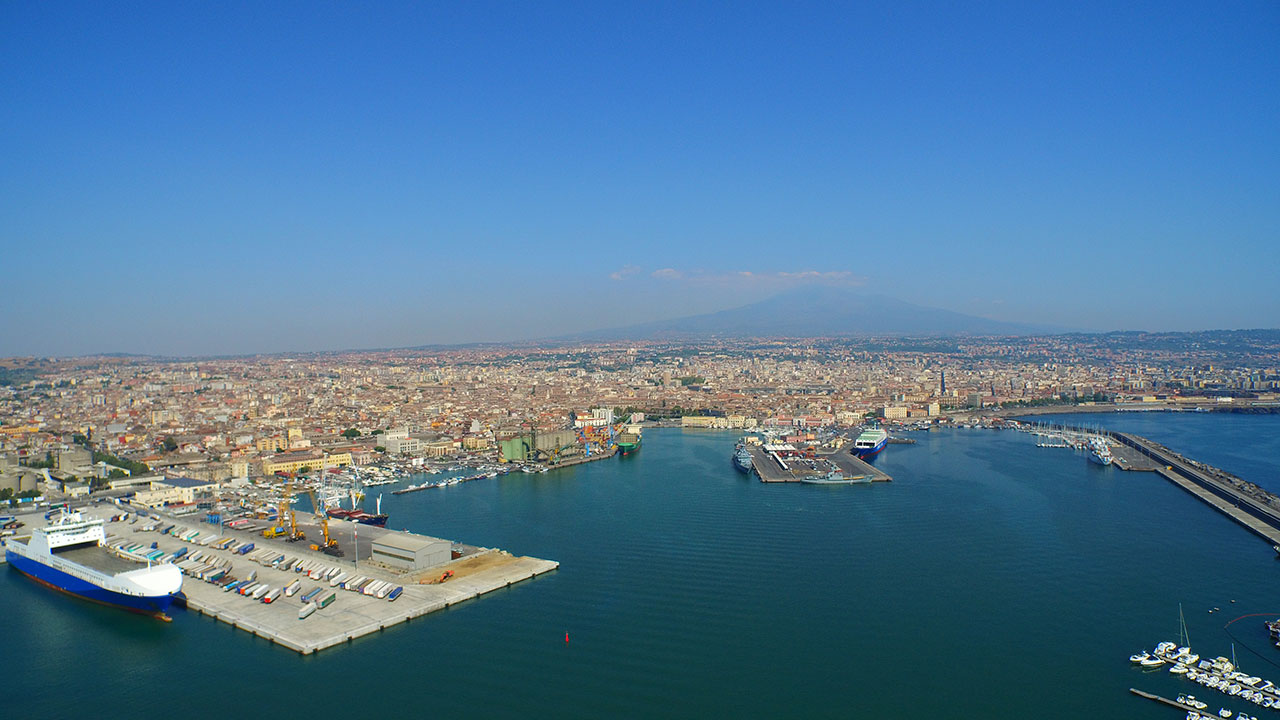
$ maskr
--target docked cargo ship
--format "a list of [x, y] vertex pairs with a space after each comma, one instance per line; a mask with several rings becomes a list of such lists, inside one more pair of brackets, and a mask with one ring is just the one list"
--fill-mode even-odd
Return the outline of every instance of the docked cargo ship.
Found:
[[640, 447], [642, 439], [640, 426], [630, 426], [617, 436], [617, 447], [622, 455], [626, 455], [636, 452]]
[[874, 456], [884, 449], [889, 435], [884, 429], [872, 428], [864, 431], [857, 437], [854, 443], [854, 452], [859, 458], [866, 459]]
[[329, 518], [343, 519], [363, 524], [381, 527], [385, 527], [388, 519], [388, 515], [380, 513], [370, 513], [361, 509], [346, 510], [339, 508], [330, 508], [326, 511]]
[[105, 548], [104, 520], [86, 519], [80, 513], [63, 510], [57, 513], [47, 527], [34, 529], [30, 538], [8, 538], [5, 547], [6, 561], [17, 570], [46, 586], [93, 601], [169, 620], [165, 613], [181, 590], [182, 576], [179, 568], [171, 564], [139, 564], [113, 554]]

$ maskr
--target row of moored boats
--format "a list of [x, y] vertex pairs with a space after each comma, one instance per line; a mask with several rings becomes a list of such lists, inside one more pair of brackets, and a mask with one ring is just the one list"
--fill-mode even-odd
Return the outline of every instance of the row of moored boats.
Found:
[[[1130, 656], [1130, 661], [1142, 667], [1153, 668], [1168, 665], [1172, 674], [1179, 675], [1211, 689], [1252, 702], [1263, 708], [1280, 710], [1280, 688], [1270, 681], [1238, 671], [1233, 662], [1226, 657], [1217, 657], [1210, 660], [1203, 660], [1188, 647], [1180, 647], [1175, 643], [1166, 641], [1157, 645], [1152, 652], [1143, 652]], [[1194, 695], [1178, 696], [1178, 702], [1195, 709], [1187, 714], [1188, 719], [1211, 716], [1200, 711], [1208, 707], [1204, 702], [1196, 699]], [[1218, 716], [1224, 718], [1234, 717], [1232, 711], [1224, 708], [1218, 711]], [[1239, 720], [1257, 720], [1242, 713], [1234, 716]]]

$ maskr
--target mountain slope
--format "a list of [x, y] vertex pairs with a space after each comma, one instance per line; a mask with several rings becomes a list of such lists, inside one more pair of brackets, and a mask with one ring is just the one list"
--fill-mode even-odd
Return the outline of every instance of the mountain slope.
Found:
[[792, 291], [761, 301], [719, 312], [583, 333], [575, 337], [588, 340], [652, 339], [664, 338], [782, 336], [799, 337], [877, 335], [1025, 335], [1058, 332], [1062, 329], [998, 321], [935, 308], [921, 306], [881, 295], [865, 294], [842, 288], [814, 287]]

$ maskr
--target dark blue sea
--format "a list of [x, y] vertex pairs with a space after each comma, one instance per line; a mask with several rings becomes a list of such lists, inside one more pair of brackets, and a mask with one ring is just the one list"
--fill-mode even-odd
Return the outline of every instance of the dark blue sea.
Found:
[[[734, 471], [729, 461], [736, 435], [709, 431], [649, 430], [638, 454], [539, 475], [517, 474], [383, 500], [392, 526], [562, 562], [556, 572], [314, 656], [303, 657], [212, 620], [179, 611], [170, 625], [55, 594], [6, 569], [0, 573], [0, 616], [4, 617], [5, 717], [226, 717], [229, 711], [260, 717], [353, 716], [525, 718], [792, 718], [1174, 718], [1179, 713], [1128, 694], [1130, 686], [1170, 696], [1187, 691], [1239, 711], [1247, 705], [1159, 672], [1131, 668], [1128, 655], [1176, 636], [1181, 602], [1195, 648], [1202, 655], [1230, 654], [1232, 641], [1243, 668], [1280, 682], [1280, 651], [1269, 646], [1259, 617], [1223, 626], [1246, 613], [1280, 614], [1280, 563], [1267, 545], [1157, 476], [1096, 466], [1074, 451], [1037, 448], [1029, 434], [974, 429], [916, 433], [916, 445], [890, 445], [876, 461], [895, 481], [871, 486], [764, 485]], [[1276, 478], [1280, 417], [1115, 417], [1127, 427], [1260, 483]]]

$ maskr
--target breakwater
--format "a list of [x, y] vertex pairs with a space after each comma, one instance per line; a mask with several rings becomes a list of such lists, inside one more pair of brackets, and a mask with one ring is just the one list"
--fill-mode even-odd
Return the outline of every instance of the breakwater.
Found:
[[1050, 425], [1048, 429], [1072, 433], [1092, 434], [1106, 437], [1119, 444], [1116, 464], [1124, 470], [1153, 471], [1273, 545], [1280, 545], [1280, 497], [1251, 482], [1246, 481], [1218, 468], [1187, 457], [1159, 443], [1142, 436], [1130, 433], [1068, 425]]

